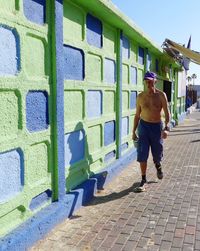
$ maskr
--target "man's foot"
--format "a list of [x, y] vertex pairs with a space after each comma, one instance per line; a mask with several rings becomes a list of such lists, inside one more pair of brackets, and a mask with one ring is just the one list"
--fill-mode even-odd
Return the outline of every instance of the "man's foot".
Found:
[[163, 178], [163, 174], [161, 164], [160, 163], [156, 163], [155, 166], [157, 170], [157, 175], [158, 179], [162, 179]]
[[139, 186], [134, 189], [135, 192], [144, 192], [146, 190], [145, 186], [147, 183], [147, 181], [142, 179]]

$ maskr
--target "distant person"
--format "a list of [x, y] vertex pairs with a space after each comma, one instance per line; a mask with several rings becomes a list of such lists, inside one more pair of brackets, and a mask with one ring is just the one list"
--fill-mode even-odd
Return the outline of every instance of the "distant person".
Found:
[[188, 108], [192, 106], [192, 100], [190, 96], [187, 96], [186, 103], [186, 107]]
[[[153, 72], [146, 72], [144, 79], [146, 87], [144, 91], [138, 95], [137, 99], [136, 112], [134, 119], [133, 131], [132, 138], [134, 141], [138, 141], [137, 146], [137, 160], [140, 164], [142, 179], [137, 191], [145, 191], [145, 185], [147, 182], [146, 175], [147, 167], [147, 163], [150, 147], [152, 154], [154, 163], [157, 171], [157, 175], [158, 179], [163, 179], [163, 173], [161, 165], [161, 161], [163, 156], [163, 138], [167, 138], [167, 131], [169, 131], [168, 122], [169, 124], [170, 114], [166, 94], [160, 90], [156, 89], [155, 85], [157, 80], [157, 75]], [[164, 129], [163, 127], [163, 123], [161, 119], [161, 112], [163, 108], [165, 116]]]

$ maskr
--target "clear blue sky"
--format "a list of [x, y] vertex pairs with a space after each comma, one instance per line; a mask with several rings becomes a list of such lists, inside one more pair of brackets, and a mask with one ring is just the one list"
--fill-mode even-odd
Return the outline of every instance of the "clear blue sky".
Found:
[[[112, 0], [113, 4], [115, 5], [127, 16], [148, 36], [157, 44], [161, 46], [165, 39], [166, 38], [170, 39], [178, 43], [187, 44], [190, 35], [192, 36], [191, 45], [191, 49], [200, 52], [200, 0], [166, 0], [168, 1], [160, 0]], [[200, 65], [190, 63], [190, 70], [187, 75], [197, 74], [197, 78], [194, 84], [200, 84]]]

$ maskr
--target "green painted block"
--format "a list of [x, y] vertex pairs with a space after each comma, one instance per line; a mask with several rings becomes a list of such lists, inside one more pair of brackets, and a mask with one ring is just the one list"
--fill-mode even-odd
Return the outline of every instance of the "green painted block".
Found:
[[122, 83], [124, 84], [128, 84], [129, 82], [129, 66], [125, 64], [122, 64]]
[[9, 212], [5, 215], [1, 217], [0, 218], [0, 227], [1, 225], [0, 232], [0, 237], [6, 234], [10, 231], [15, 228], [23, 222], [24, 214], [24, 207], [23, 207], [20, 206]]
[[87, 55], [86, 64], [86, 80], [96, 83], [97, 82], [101, 82], [102, 80], [102, 61], [101, 57], [96, 55], [90, 54]]
[[99, 171], [102, 167], [102, 161], [103, 160], [99, 159], [97, 160], [90, 165], [90, 172], [95, 173]]
[[35, 145], [30, 146], [27, 152], [26, 156], [27, 156], [25, 168], [26, 180], [27, 184], [31, 187], [38, 187], [39, 185], [46, 184], [50, 183], [50, 173], [48, 165], [48, 155], [49, 157], [48, 149], [47, 145], [44, 143], [40, 143]]
[[103, 97], [104, 97], [103, 100], [104, 100], [103, 107], [103, 113], [107, 115], [107, 114], [111, 114], [115, 113], [115, 92], [113, 91], [105, 91]]
[[11, 0], [7, 1], [3, 0], [0, 0], [0, 10], [11, 12], [14, 12], [15, 10], [15, 4], [16, 0]]
[[122, 94], [122, 111], [127, 111], [129, 108], [129, 92], [127, 91], [123, 91]]
[[116, 31], [109, 27], [105, 25], [104, 28], [104, 48], [106, 52], [110, 54], [111, 53], [113, 53], [114, 55], [115, 51], [115, 47], [116, 35]]
[[24, 54], [25, 62], [25, 70], [27, 75], [31, 77], [40, 78], [45, 76], [45, 48], [44, 43], [42, 40], [42, 38], [32, 36], [29, 34], [28, 33], [25, 39], [25, 56]]
[[1, 106], [0, 113], [1, 122], [0, 125], [0, 141], [4, 141], [6, 139], [13, 138], [17, 137], [18, 128], [19, 116], [18, 98], [15, 93], [14, 91], [6, 91], [4, 92], [0, 91], [0, 108]]
[[64, 5], [63, 22], [63, 26], [64, 40], [81, 41], [83, 40], [83, 36], [84, 20], [84, 15], [82, 11], [68, 2], [66, 1], [64, 1]]
[[80, 169], [80, 165], [78, 169], [79, 170], [73, 170], [72, 172], [70, 169], [66, 175], [66, 190], [69, 191], [89, 178], [89, 173], [90, 171], [88, 170], [88, 166], [82, 165]]
[[138, 69], [138, 85], [143, 85], [143, 70], [142, 69]]
[[133, 125], [134, 120], [134, 116], [132, 114], [129, 118], [129, 135], [132, 135]]
[[95, 152], [100, 151], [102, 143], [102, 134], [101, 125], [98, 125], [94, 126], [90, 127], [89, 126], [87, 135], [88, 145], [88, 151], [90, 154]]
[[136, 63], [137, 59], [137, 46], [135, 44], [131, 43], [131, 46], [130, 57], [133, 62]]
[[83, 119], [84, 109], [84, 103], [83, 92], [74, 90], [75, 91], [65, 91], [64, 94], [64, 114], [66, 122], [66, 123], [70, 123], [75, 121], [79, 121]]

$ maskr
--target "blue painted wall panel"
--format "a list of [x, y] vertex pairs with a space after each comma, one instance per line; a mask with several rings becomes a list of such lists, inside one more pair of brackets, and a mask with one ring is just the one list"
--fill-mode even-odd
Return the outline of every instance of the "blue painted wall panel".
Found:
[[135, 67], [131, 67], [130, 70], [131, 80], [131, 84], [132, 84], [136, 85], [137, 83], [137, 68]]
[[135, 109], [136, 108], [136, 104], [137, 92], [135, 91], [131, 91], [130, 100], [130, 109]]
[[65, 45], [64, 48], [64, 77], [65, 79], [78, 80], [83, 80], [84, 78], [84, 71], [85, 73], [84, 66], [84, 52], [80, 49]]
[[47, 129], [49, 124], [48, 107], [48, 96], [46, 92], [38, 91], [29, 91], [26, 97], [26, 123], [27, 129], [31, 132], [33, 132]]
[[8, 152], [0, 153], [0, 203], [7, 201], [21, 191], [24, 184], [24, 166], [23, 155], [21, 151], [22, 150], [13, 150]]
[[150, 71], [151, 69], [151, 65], [152, 59], [150, 54], [149, 53], [148, 51], [147, 56], [147, 60], [146, 71]]
[[38, 195], [32, 199], [30, 204], [29, 207], [32, 210], [38, 209], [37, 208], [42, 206], [43, 204], [49, 200], [50, 200], [52, 194], [51, 190], [47, 189], [49, 190], [47, 190], [44, 192]]
[[155, 62], [156, 72], [160, 71], [159, 70], [159, 60], [157, 58]]
[[102, 92], [100, 91], [91, 91], [89, 90], [87, 94], [87, 114], [88, 118], [96, 118], [101, 116], [102, 112]]
[[15, 75], [18, 73], [20, 66], [20, 57], [19, 42], [19, 38], [17, 33], [16, 30], [5, 26], [0, 26], [0, 63], [0, 76], [11, 75]]
[[138, 55], [138, 63], [142, 65], [144, 65], [144, 49], [140, 47], [139, 46]]
[[130, 57], [130, 43], [128, 39], [128, 37], [127, 39], [124, 35], [122, 38], [122, 55], [123, 59], [129, 59]]
[[128, 135], [129, 131], [129, 118], [127, 117], [123, 117], [122, 120], [122, 137], [124, 137]]
[[28, 20], [32, 21], [33, 22], [41, 25], [45, 23], [45, 18], [46, 4], [46, 0], [23, 0], [23, 4], [24, 14]]
[[93, 16], [89, 14], [88, 14], [86, 19], [87, 35], [87, 41], [89, 44], [94, 46], [100, 48], [103, 46], [102, 41], [102, 24], [100, 20]]
[[129, 146], [127, 142], [121, 145], [121, 151], [124, 151], [129, 148], [127, 147]]
[[65, 166], [68, 166], [73, 164], [83, 159], [84, 159], [85, 153], [85, 133], [83, 130], [79, 130], [66, 134], [65, 137]]
[[114, 150], [110, 152], [105, 155], [104, 160], [106, 162], [107, 162], [115, 158], [116, 158], [116, 151]]
[[110, 122], [106, 122], [104, 126], [104, 145], [106, 146], [114, 142], [116, 137], [115, 132], [115, 121], [108, 121]]
[[64, 56], [63, 39], [63, 0], [54, 0], [54, 11], [52, 14], [53, 18], [53, 22], [55, 30], [54, 29], [55, 36], [52, 45], [55, 45], [55, 53], [54, 55], [55, 59], [56, 79], [56, 84], [55, 97], [56, 103], [53, 110], [55, 114], [56, 118], [55, 119], [55, 123], [52, 123], [52, 127], [54, 128], [55, 136], [56, 139], [54, 151], [58, 154], [55, 162], [55, 166], [57, 166], [58, 170], [58, 180], [56, 181], [58, 184], [58, 194], [56, 194], [57, 189], [53, 190], [55, 191], [54, 199], [58, 195], [58, 199], [61, 200], [63, 199], [66, 193], [65, 165], [64, 148], [64, 90], [64, 59], [63, 54]]
[[116, 66], [115, 61], [107, 58], [105, 59], [104, 72], [105, 72], [104, 77], [104, 81], [108, 83], [114, 84], [116, 81]]

